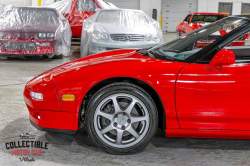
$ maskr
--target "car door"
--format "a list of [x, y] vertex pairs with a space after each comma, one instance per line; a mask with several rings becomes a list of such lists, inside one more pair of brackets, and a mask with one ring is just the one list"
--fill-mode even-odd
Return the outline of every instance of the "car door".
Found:
[[249, 104], [250, 94], [250, 63], [241, 63], [243, 62], [224, 66], [221, 70], [213, 71], [207, 68], [208, 64], [198, 64], [192, 63], [184, 67], [179, 73], [176, 84], [176, 108], [179, 124], [182, 129], [203, 129], [226, 130], [250, 130], [250, 108]]
[[74, 20], [78, 25], [76, 26], [82, 25], [83, 21], [84, 20], [94, 14], [97, 7], [94, 1], [92, 0], [77, 0], [76, 8], [74, 12]]
[[188, 28], [190, 20], [192, 16], [190, 13], [188, 16], [187, 14], [187, 16], [184, 20], [184, 21], [180, 23], [178, 28], [179, 34], [180, 36], [186, 33], [186, 29]]

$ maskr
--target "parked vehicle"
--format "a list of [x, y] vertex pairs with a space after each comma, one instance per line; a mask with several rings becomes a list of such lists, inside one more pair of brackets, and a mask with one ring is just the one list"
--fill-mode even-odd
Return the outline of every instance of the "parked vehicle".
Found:
[[68, 55], [70, 49], [71, 41], [71, 33], [69, 24], [67, 20], [59, 13], [55, 9], [47, 8], [23, 7], [3, 6], [4, 9], [0, 16], [0, 56], [25, 56], [44, 55], [50, 58], [55, 55], [60, 57]]
[[56, 9], [64, 15], [64, 17], [68, 19], [69, 21], [73, 37], [81, 37], [82, 27], [83, 21], [88, 18], [94, 14], [100, 9], [108, 9], [117, 8], [115, 5], [107, 3], [101, 0], [64, 0], [51, 3], [51, 0], [47, 0], [46, 5], [48, 7], [56, 8]]
[[163, 37], [162, 32], [160, 28], [159, 23], [148, 16], [142, 11], [138, 10], [124, 9], [104, 9], [99, 11], [88, 19], [84, 20], [81, 41], [81, 57], [111, 50], [125, 48], [148, 48], [156, 46], [163, 42]]
[[[219, 20], [224, 18], [228, 16], [227, 14], [217, 13], [192, 13], [187, 15], [183, 22], [179, 23], [176, 29], [178, 35], [180, 36], [187, 33], [207, 25], [211, 24], [211, 23]], [[227, 28], [229, 29], [219, 31], [209, 36], [207, 36], [200, 40], [196, 42], [196, 47], [203, 47], [209, 44], [215, 40], [222, 35], [224, 35], [233, 29]], [[228, 45], [230, 46], [240, 46], [245, 45], [246, 40], [248, 40], [249, 36], [249, 34], [245, 34], [247, 35], [243, 36], [236, 41], [233, 42]]]
[[[151, 49], [127, 49], [110, 51], [85, 57], [56, 67], [34, 78], [27, 83], [24, 92], [24, 99], [30, 114], [31, 123], [38, 129], [46, 131], [73, 134], [78, 131], [80, 123], [84, 123], [89, 136], [100, 148], [109, 153], [116, 154], [130, 154], [143, 150], [154, 136], [158, 127], [164, 130], [167, 137], [213, 138], [232, 139], [250, 139], [249, 133], [250, 127], [249, 99], [250, 95], [250, 47], [244, 46], [227, 47], [228, 44], [250, 31], [250, 14], [225, 18], [193, 31], [174, 40], [160, 45]], [[202, 38], [229, 27], [234, 27], [231, 31], [203, 48], [194, 48], [193, 44]]]

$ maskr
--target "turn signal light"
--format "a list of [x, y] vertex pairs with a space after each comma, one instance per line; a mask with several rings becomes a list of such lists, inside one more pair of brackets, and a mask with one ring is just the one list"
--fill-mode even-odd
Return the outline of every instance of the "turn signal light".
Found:
[[75, 101], [75, 95], [71, 94], [65, 94], [62, 96], [62, 100], [65, 101]]

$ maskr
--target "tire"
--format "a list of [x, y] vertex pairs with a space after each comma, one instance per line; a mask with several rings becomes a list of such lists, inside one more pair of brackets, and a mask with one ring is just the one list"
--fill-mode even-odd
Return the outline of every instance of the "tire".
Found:
[[150, 96], [141, 88], [133, 84], [127, 83], [113, 83], [99, 90], [91, 99], [88, 105], [85, 118], [86, 128], [89, 136], [93, 142], [103, 150], [109, 153], [117, 155], [126, 155], [135, 153], [140, 151], [144, 149], [150, 142], [154, 136], [157, 130], [158, 126], [158, 112], [154, 103]]
[[63, 55], [61, 54], [60, 55], [56, 55], [55, 54], [54, 59], [63, 59]]

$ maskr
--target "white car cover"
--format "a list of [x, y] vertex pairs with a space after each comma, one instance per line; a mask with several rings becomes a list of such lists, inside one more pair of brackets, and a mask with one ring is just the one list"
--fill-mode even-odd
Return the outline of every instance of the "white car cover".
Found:
[[143, 11], [139, 10], [123, 9], [107, 9], [105, 10], [101, 10], [84, 21], [82, 30], [81, 43], [81, 57], [89, 55], [114, 49], [125, 48], [146, 48], [153, 47], [162, 43], [163, 39], [162, 31], [157, 21], [146, 15]]
[[67, 56], [70, 52], [71, 40], [71, 30], [68, 22], [56, 9], [43, 7], [16, 7], [9, 5], [0, 5], [1, 14], [0, 15], [0, 53], [6, 55], [47, 55], [51, 56], [58, 55], [63, 55]]

